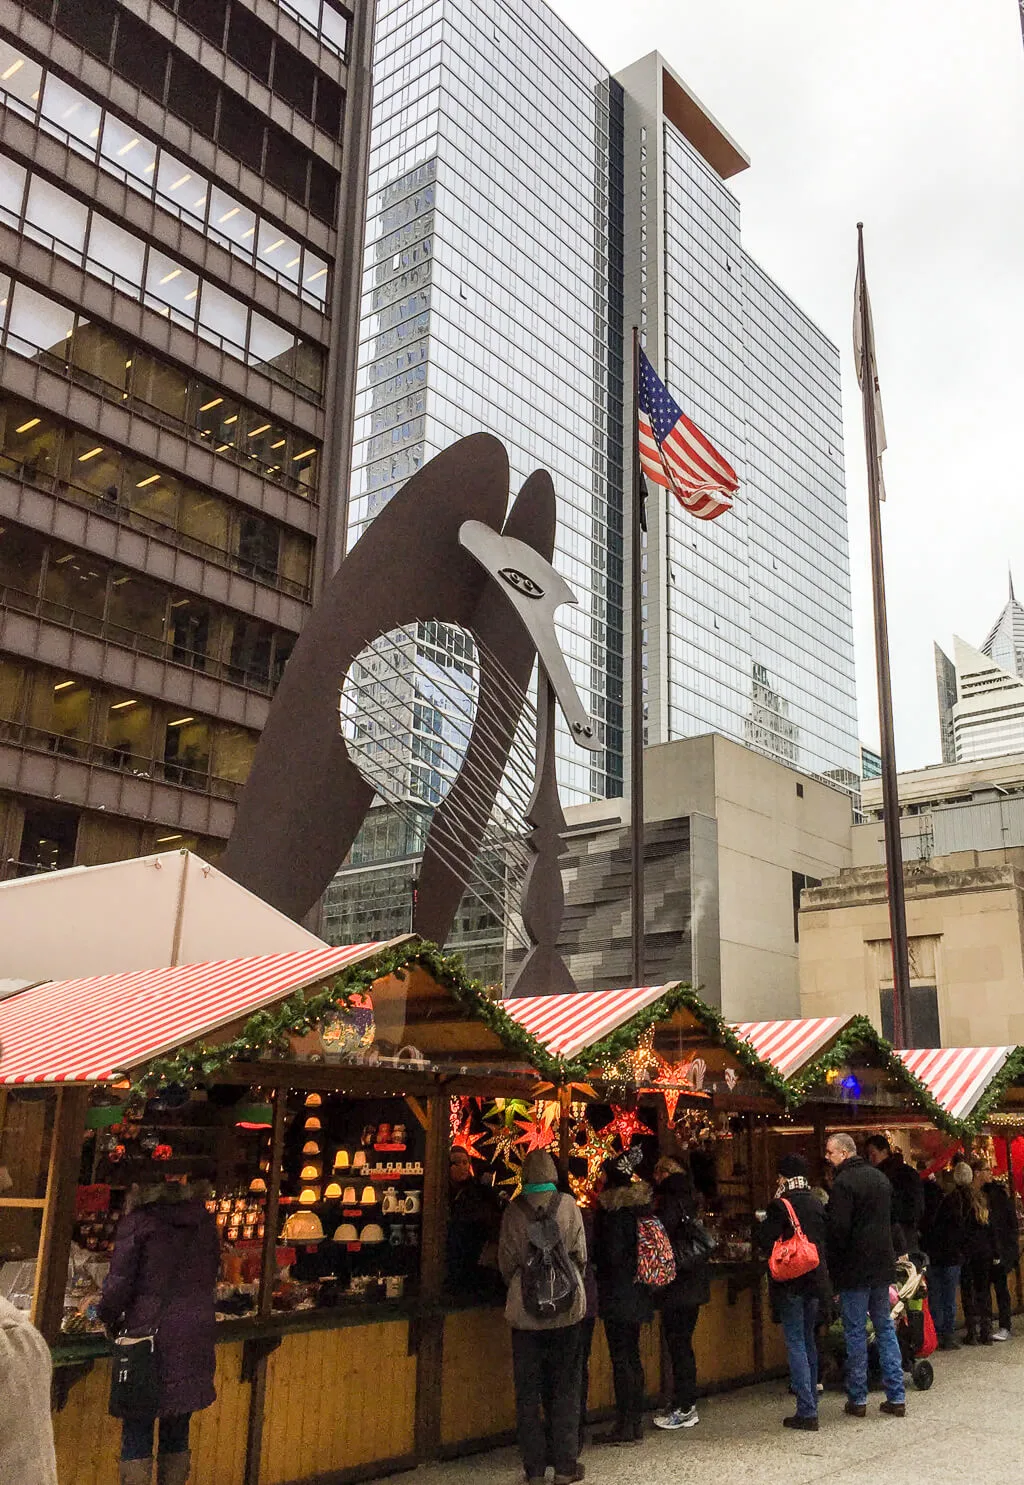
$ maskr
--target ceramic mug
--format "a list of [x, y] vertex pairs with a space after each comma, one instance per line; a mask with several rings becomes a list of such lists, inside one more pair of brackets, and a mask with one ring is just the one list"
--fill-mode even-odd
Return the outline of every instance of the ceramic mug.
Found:
[[406, 1214], [418, 1214], [421, 1210], [421, 1193], [418, 1190], [414, 1191], [409, 1191], [404, 1198], [403, 1209]]

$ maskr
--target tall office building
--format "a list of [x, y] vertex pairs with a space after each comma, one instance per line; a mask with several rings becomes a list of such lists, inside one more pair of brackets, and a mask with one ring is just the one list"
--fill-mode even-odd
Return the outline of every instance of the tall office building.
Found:
[[114, 859], [187, 844], [214, 856], [227, 837], [270, 697], [320, 581], [335, 568], [344, 540], [368, 143], [372, 0], [149, 0], [9, 0], [0, 13], [0, 876]]
[[[726, 183], [747, 159], [656, 53], [613, 78], [540, 0], [481, 5], [384, 0], [378, 11], [373, 129], [351, 522], [354, 537], [423, 461], [460, 436], [483, 427], [510, 448], [514, 490], [537, 465], [551, 469], [560, 505], [555, 563], [579, 595], [579, 608], [562, 610], [561, 636], [576, 682], [602, 733], [604, 752], [588, 756], [559, 736], [559, 775], [563, 800], [571, 805], [622, 792], [624, 631], [623, 556], [630, 527], [631, 392], [625, 338], [634, 322], [672, 393], [736, 466], [742, 485], [734, 510], [714, 524], [695, 521], [662, 491], [650, 497], [647, 557], [647, 740], [654, 743], [714, 731], [853, 792], [859, 784], [838, 351], [742, 250], [738, 206]], [[349, 940], [409, 927], [418, 832], [381, 809], [328, 893], [327, 933]], [[430, 807], [439, 720], [409, 695], [411, 794]], [[456, 940], [500, 942], [483, 916], [466, 910]]]
[[638, 325], [649, 356], [678, 402], [737, 469], [741, 489], [732, 511], [714, 522], [694, 521], [667, 491], [653, 491], [648, 503], [646, 642], [646, 741], [655, 743], [718, 731], [786, 764], [855, 792], [859, 773], [838, 350], [742, 248], [739, 205], [726, 182], [748, 167], [748, 158], [656, 52], [619, 74], [625, 93], [625, 319]]
[[1008, 600], [979, 651], [955, 635], [953, 661], [936, 644], [935, 655], [942, 758], [944, 763], [967, 762], [1024, 751], [1024, 607], [1016, 600], [1011, 577]]

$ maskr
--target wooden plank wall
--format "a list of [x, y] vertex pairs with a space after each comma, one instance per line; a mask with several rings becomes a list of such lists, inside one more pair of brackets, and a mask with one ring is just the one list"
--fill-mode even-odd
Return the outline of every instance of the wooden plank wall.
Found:
[[[104, 1358], [72, 1389], [65, 1409], [53, 1415], [59, 1485], [117, 1485], [121, 1424], [107, 1413], [110, 1384], [110, 1361]], [[191, 1437], [194, 1457], [193, 1478], [215, 1485], [242, 1485], [250, 1386], [240, 1380], [242, 1346], [240, 1342], [217, 1346], [216, 1404], [194, 1417]]]
[[[265, 1422], [260, 1477], [261, 1485], [274, 1485], [408, 1455], [413, 1451], [416, 1360], [408, 1354], [408, 1321], [398, 1321], [287, 1335], [268, 1361]], [[208, 1478], [197, 1472], [197, 1481]]]

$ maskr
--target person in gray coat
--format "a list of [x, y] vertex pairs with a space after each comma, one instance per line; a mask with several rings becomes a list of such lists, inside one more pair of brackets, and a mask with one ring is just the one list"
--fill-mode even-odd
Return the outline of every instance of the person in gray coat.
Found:
[[52, 1366], [49, 1347], [24, 1312], [0, 1297], [0, 1481], [10, 1485], [57, 1485], [57, 1477], [50, 1400]]
[[[498, 1252], [499, 1269], [508, 1287], [505, 1314], [511, 1329], [518, 1442], [528, 1483], [535, 1485], [544, 1480], [550, 1452], [557, 1485], [568, 1485], [583, 1478], [584, 1470], [578, 1463], [583, 1320], [587, 1309], [583, 1278], [588, 1258], [581, 1212], [572, 1196], [557, 1190], [557, 1170], [548, 1152], [535, 1149], [524, 1159], [522, 1194], [510, 1203], [502, 1218]], [[578, 1284], [571, 1305], [563, 1313], [541, 1319], [529, 1311], [523, 1301], [522, 1272], [530, 1250], [529, 1230], [543, 1213], [556, 1223]]]

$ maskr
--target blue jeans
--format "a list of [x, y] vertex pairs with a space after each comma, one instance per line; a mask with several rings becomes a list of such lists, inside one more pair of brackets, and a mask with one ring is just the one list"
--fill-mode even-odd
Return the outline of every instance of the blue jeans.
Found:
[[960, 1277], [960, 1265], [930, 1267], [928, 1274], [929, 1300], [937, 1333], [940, 1337], [954, 1335], [957, 1325], [957, 1294]]
[[866, 1404], [868, 1389], [868, 1353], [866, 1325], [869, 1315], [874, 1326], [883, 1384], [889, 1403], [904, 1403], [905, 1395], [902, 1361], [889, 1306], [889, 1285], [880, 1285], [869, 1289], [843, 1290], [839, 1294], [846, 1351], [846, 1389], [850, 1402], [861, 1405]]
[[818, 1373], [815, 1328], [818, 1319], [819, 1301], [816, 1296], [789, 1293], [782, 1289], [777, 1296], [777, 1305], [785, 1340], [792, 1387], [797, 1399], [797, 1417], [817, 1417], [817, 1381]]
[[[127, 1461], [152, 1459], [154, 1450], [154, 1429], [158, 1421], [152, 1418], [125, 1418], [122, 1423], [122, 1436], [121, 1459]], [[164, 1416], [159, 1419], [159, 1455], [182, 1454], [188, 1452], [191, 1413]]]

